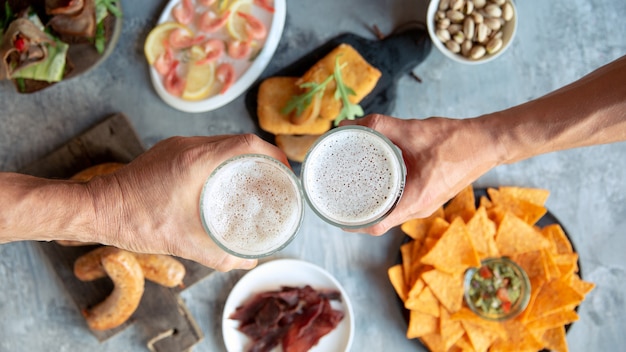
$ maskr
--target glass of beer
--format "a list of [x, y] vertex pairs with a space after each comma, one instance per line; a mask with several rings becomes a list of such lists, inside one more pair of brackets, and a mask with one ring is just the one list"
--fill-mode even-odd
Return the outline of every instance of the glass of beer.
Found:
[[259, 154], [244, 154], [227, 160], [215, 169], [208, 178], [203, 188], [200, 200], [200, 209], [203, 226], [211, 238], [225, 251], [236, 256], [246, 258], [258, 258], [268, 256], [282, 249], [292, 241], [300, 227], [304, 211], [304, 203], [299, 181], [295, 174], [281, 162], [268, 156]]
[[361, 126], [345, 126], [333, 129], [320, 137], [309, 150], [303, 162], [301, 172], [301, 180], [305, 198], [315, 213], [329, 223], [339, 227], [355, 229], [368, 227], [384, 219], [395, 207], [403, 193], [406, 176], [406, 169], [400, 149], [383, 135], [372, 129]]

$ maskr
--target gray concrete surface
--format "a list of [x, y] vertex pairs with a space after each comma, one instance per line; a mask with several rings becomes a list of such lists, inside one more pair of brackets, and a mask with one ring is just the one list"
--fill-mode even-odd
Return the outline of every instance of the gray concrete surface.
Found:
[[[554, 90], [617, 58], [626, 54], [626, 3], [622, 0], [556, 0], [548, 1], [518, 1], [519, 21], [518, 35], [509, 51], [493, 62], [478, 66], [465, 66], [452, 62], [434, 50], [424, 63], [414, 69], [422, 84], [408, 76], [400, 80], [394, 116], [420, 119], [429, 116], [470, 117], [516, 105]], [[127, 114], [147, 147], [171, 135], [213, 135], [225, 133], [257, 132], [244, 107], [243, 96], [217, 111], [194, 114], [178, 112], [161, 101], [152, 88], [142, 51], [144, 39], [158, 17], [166, 1], [123, 1], [125, 12], [122, 37], [111, 57], [91, 72], [33, 95], [17, 95], [9, 82], [0, 82], [0, 171], [14, 171], [47, 153], [109, 114], [120, 111]], [[478, 185], [515, 185], [547, 188], [552, 192], [546, 206], [562, 221], [579, 253], [585, 279], [598, 285], [579, 309], [580, 320], [573, 325], [566, 338], [572, 351], [620, 351], [626, 344], [626, 258], [626, 142], [546, 154], [512, 165], [498, 167], [480, 179]], [[396, 230], [377, 238], [359, 234], [344, 233], [322, 222], [309, 211], [297, 240], [276, 257], [302, 258], [327, 268], [344, 286], [353, 302], [357, 325], [352, 351], [400, 351], [421, 350], [420, 344], [405, 339], [405, 324], [385, 272], [395, 262], [402, 235]], [[80, 315], [34, 245], [22, 242], [0, 245], [0, 351], [144, 351], [145, 343], [132, 328], [101, 345], [89, 334]], [[374, 38], [368, 27], [377, 24], [384, 33], [405, 22], [425, 18], [427, 2], [415, 0], [345, 1], [288, 1], [287, 25], [272, 65], [284, 66], [336, 34], [348, 31]], [[206, 336], [194, 351], [224, 351], [220, 323], [222, 308], [229, 291], [243, 272], [212, 275], [183, 293], [183, 298]]]

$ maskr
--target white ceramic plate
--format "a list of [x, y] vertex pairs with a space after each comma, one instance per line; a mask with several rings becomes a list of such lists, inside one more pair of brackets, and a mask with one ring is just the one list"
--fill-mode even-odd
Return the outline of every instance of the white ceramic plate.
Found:
[[[327, 271], [313, 264], [304, 261], [291, 259], [279, 259], [262, 264], [245, 275], [233, 288], [225, 304], [222, 322], [223, 337], [228, 352], [242, 352], [248, 344], [250, 339], [236, 329], [240, 323], [227, 317], [246, 301], [256, 294], [264, 291], [277, 290], [282, 286], [303, 286], [308, 284], [315, 289], [335, 289], [341, 293], [342, 302], [331, 301], [331, 307], [344, 312], [344, 317], [335, 329], [321, 338], [318, 344], [312, 348], [309, 352], [334, 351], [338, 352], [349, 351], [354, 333], [354, 321], [352, 307], [347, 294], [337, 280], [330, 275]], [[280, 351], [279, 347], [274, 351]]]
[[[243, 64], [240, 62], [234, 64], [238, 79], [224, 94], [218, 94], [199, 101], [188, 101], [172, 95], [167, 92], [162, 83], [162, 78], [156, 71], [154, 67], [150, 66], [150, 74], [152, 83], [158, 95], [169, 105], [179, 110], [194, 113], [210, 111], [219, 108], [235, 99], [247, 90], [256, 80], [267, 66], [275, 52], [283, 32], [286, 14], [286, 0], [274, 0], [273, 5], [275, 10], [273, 14], [262, 9], [257, 6], [253, 6], [252, 14], [261, 20], [266, 26], [268, 33], [262, 49], [252, 62]], [[156, 25], [166, 22], [174, 20], [171, 14], [173, 8], [182, 2], [179, 0], [171, 0], [164, 9]]]

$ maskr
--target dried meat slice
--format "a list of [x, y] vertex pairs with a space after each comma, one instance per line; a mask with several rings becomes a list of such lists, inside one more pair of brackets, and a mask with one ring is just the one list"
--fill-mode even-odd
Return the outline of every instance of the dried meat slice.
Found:
[[96, 11], [95, 0], [84, 0], [84, 5], [80, 11], [74, 14], [69, 15], [67, 14], [61, 14], [53, 16], [48, 23], [51, 28], [58, 33], [65, 35], [88, 38], [91, 38], [95, 36], [96, 24]]

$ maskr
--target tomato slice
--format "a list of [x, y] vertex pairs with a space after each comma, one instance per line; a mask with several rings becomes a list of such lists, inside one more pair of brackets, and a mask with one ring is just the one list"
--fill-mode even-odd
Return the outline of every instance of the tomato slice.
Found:
[[502, 308], [504, 313], [509, 313], [511, 309], [511, 302], [507, 301], [506, 301], [502, 303]]
[[490, 269], [486, 266], [482, 266], [479, 270], [479, 273], [482, 278], [487, 279], [488, 279], [494, 276], [493, 275]]

